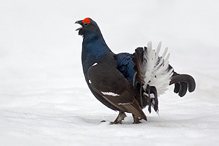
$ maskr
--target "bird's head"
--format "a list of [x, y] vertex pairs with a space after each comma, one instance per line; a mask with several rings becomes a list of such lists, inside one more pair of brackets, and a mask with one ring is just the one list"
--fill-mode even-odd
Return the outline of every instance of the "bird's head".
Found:
[[89, 34], [90, 34], [100, 31], [98, 26], [95, 21], [94, 21], [90, 18], [88, 17], [82, 20], [77, 21], [74, 23], [79, 24], [83, 27], [81, 27], [75, 30], [78, 31], [79, 31], [78, 34], [83, 36], [84, 37]]

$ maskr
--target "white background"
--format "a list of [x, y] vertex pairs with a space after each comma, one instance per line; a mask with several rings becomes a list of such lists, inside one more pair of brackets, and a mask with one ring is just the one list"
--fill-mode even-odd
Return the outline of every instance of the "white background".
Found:
[[[99, 1], [95, 0], [91, 1], [85, 0], [80, 1], [66, 0], [38, 0], [34, 1], [22, 0], [0, 0], [0, 139], [1, 145], [73, 145], [132, 145], [136, 144], [147, 145], [216, 145], [219, 141], [219, 87], [218, 83], [219, 79], [219, 12], [217, 0], [164, 0], [143, 0], [135, 1], [123, 0]], [[155, 47], [161, 40], [163, 48], [169, 46], [170, 62], [177, 72], [190, 74], [196, 79], [197, 85], [196, 91], [181, 98], [172, 92], [174, 87], [170, 87], [167, 93], [159, 97], [159, 115], [154, 112], [150, 115], [146, 109], [144, 110], [149, 119], [137, 125], [132, 124], [132, 118], [129, 113], [123, 124], [109, 126], [109, 122], [114, 120], [118, 114], [102, 105], [91, 93], [85, 84], [81, 64], [81, 47], [82, 37], [77, 35], [75, 31], [79, 26], [73, 23], [86, 17], [90, 17], [97, 22], [109, 47], [116, 53], [123, 52], [133, 53], [135, 48], [146, 45], [148, 41], [152, 41]], [[107, 120], [102, 124], [100, 120]]]

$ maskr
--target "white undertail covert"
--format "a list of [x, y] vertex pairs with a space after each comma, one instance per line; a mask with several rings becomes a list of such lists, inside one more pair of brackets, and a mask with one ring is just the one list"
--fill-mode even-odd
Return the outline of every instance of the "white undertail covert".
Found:
[[168, 53], [167, 55], [168, 49], [169, 48], [165, 48], [164, 52], [163, 52], [162, 56], [159, 56], [160, 51], [161, 47], [161, 41], [158, 45], [156, 50], [153, 50], [152, 47], [152, 42], [148, 42], [147, 47], [148, 48], [144, 50], [143, 61], [143, 66], [146, 66], [145, 71], [144, 84], [143, 88], [146, 89], [147, 85], [156, 87], [158, 96], [162, 94], [166, 91], [168, 87], [173, 73], [173, 69], [170, 69], [169, 71], [169, 58], [170, 54]]

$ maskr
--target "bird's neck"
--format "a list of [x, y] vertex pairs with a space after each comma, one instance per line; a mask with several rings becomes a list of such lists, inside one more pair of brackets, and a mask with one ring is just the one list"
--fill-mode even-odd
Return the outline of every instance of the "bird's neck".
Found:
[[110, 52], [112, 52], [107, 45], [101, 33], [97, 34], [90, 34], [89, 36], [85, 36], [83, 39], [82, 48], [82, 61], [84, 73], [86, 74], [89, 67], [93, 65], [93, 64], [98, 62], [103, 56]]

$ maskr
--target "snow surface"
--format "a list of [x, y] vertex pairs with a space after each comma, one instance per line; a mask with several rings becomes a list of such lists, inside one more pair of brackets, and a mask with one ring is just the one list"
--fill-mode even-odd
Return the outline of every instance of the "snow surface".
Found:
[[[2, 146], [15, 146], [83, 145], [166, 145], [218, 145], [219, 141], [219, 64], [219, 26], [219, 2], [215, 0], [167, 0], [163, 1], [159, 0], [119, 1], [90, 1], [50, 0], [46, 1], [6, 0], [0, 0], [0, 7], [0, 134], [0, 142]], [[159, 98], [159, 115], [154, 112], [150, 115], [146, 108], [144, 111], [148, 117], [148, 121], [144, 121], [140, 124], [132, 124], [132, 118], [129, 113], [123, 124], [109, 125], [109, 122], [114, 120], [118, 113], [107, 108], [97, 101], [88, 89], [83, 76], [80, 57], [82, 39], [75, 31], [79, 26], [73, 23], [88, 16], [93, 18], [99, 25], [110, 48], [115, 52], [134, 52], [135, 47], [144, 46], [151, 40], [155, 46], [162, 40], [162, 47], [169, 47], [170, 57], [170, 62], [177, 72], [192, 74], [197, 82], [197, 87], [195, 92], [182, 98], [173, 93], [173, 86], [169, 88], [168, 92]]]

